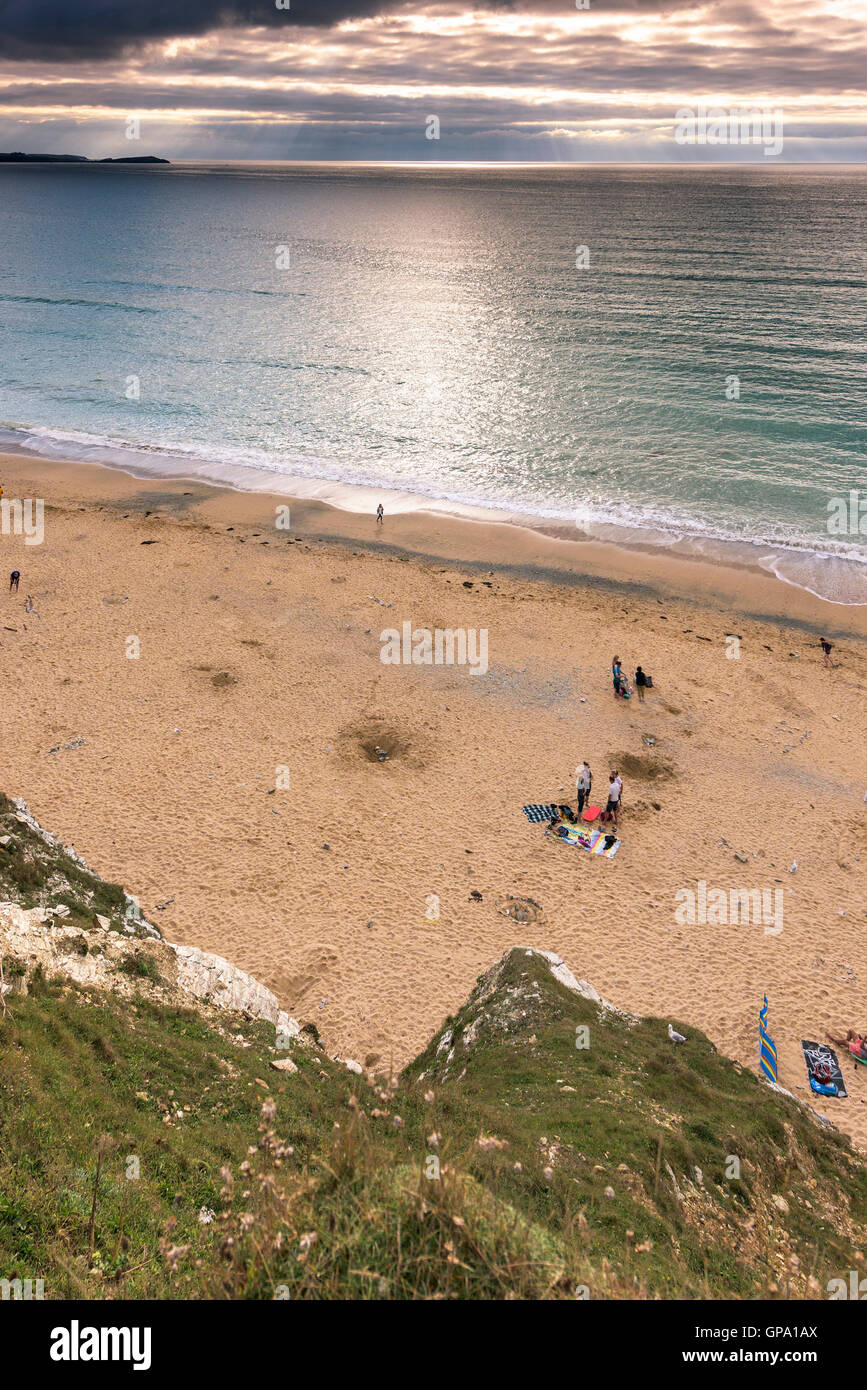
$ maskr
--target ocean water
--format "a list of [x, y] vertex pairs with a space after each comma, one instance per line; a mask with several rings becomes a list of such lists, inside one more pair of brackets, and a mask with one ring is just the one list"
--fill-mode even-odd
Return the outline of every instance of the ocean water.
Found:
[[120, 464], [134, 471], [222, 480], [238, 487], [315, 492], [345, 506], [476, 508], [601, 536], [748, 559], [838, 603], [867, 602], [867, 171], [854, 168], [412, 168], [178, 165], [166, 168], [0, 166], [0, 440], [44, 453]]

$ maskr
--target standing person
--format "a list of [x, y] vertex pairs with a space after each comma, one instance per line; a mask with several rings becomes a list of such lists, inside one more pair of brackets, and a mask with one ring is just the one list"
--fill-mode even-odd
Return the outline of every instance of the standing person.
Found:
[[640, 664], [636, 669], [635, 673], [634, 682], [635, 687], [638, 693], [639, 702], [643, 703], [645, 699], [646, 677]]
[[622, 792], [622, 781], [615, 769], [610, 774], [607, 804], [603, 819], [611, 819], [616, 827]]
[[577, 808], [579, 817], [583, 814], [585, 802], [589, 803], [590, 793], [592, 785], [592, 774], [586, 759], [576, 770], [577, 786]]
[[612, 677], [615, 697], [621, 694], [621, 682], [622, 670], [619, 656], [614, 655], [612, 662]]
[[383, 523], [384, 517], [384, 511], [383, 504], [379, 503], [377, 507], [376, 516], [376, 521], [378, 525]]
[[16, 569], [12, 571], [10, 576], [9, 591], [18, 593], [20, 578], [20, 571]]
[[831, 653], [834, 645], [829, 642], [823, 636], [820, 640], [820, 644], [823, 654], [824, 665], [828, 668], [833, 668], [834, 662]]

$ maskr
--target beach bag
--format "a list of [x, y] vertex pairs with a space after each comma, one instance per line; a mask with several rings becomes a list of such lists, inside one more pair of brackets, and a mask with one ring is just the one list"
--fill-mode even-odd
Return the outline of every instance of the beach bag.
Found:
[[818, 1081], [813, 1077], [809, 1077], [811, 1089], [816, 1093], [828, 1096], [838, 1096], [838, 1089], [835, 1083], [824, 1084]]
[[653, 680], [651, 676], [645, 673], [645, 688], [653, 688]]

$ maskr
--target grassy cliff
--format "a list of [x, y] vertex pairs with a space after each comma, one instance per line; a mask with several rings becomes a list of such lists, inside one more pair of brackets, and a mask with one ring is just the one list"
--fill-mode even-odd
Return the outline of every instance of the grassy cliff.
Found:
[[801, 1105], [719, 1055], [704, 1036], [682, 1023], [685, 1045], [669, 1041], [666, 1020], [629, 1018], [594, 997], [554, 958], [516, 947], [481, 978], [468, 1002], [399, 1078], [351, 1071], [320, 1044], [312, 1027], [280, 1047], [272, 1024], [179, 998], [157, 947], [130, 924], [123, 890], [104, 884], [27, 825], [9, 802], [0, 812], [0, 897], [48, 911], [63, 897], [88, 949], [97, 949], [95, 914], [110, 918], [111, 969], [97, 990], [4, 950], [4, 909], [0, 906], [0, 949], [7, 988], [0, 1009], [0, 1278], [44, 1279], [45, 1298], [304, 1298], [823, 1297], [827, 1280], [857, 1266], [867, 1233], [867, 1167], [846, 1140]]

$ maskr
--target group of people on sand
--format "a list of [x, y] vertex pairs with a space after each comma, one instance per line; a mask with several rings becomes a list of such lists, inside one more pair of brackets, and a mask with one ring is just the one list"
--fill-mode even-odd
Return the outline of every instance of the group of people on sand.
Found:
[[[616, 827], [622, 800], [623, 782], [618, 770], [614, 769], [609, 774], [608, 796], [605, 809], [600, 816], [600, 822], [611, 821]], [[589, 806], [592, 787], [592, 773], [586, 759], [576, 768], [577, 817], [580, 818], [583, 814], [585, 806]]]
[[[631, 692], [628, 677], [624, 675], [620, 657], [615, 655], [612, 660], [612, 678], [615, 697], [629, 699]], [[635, 671], [633, 685], [638, 694], [639, 702], [644, 702], [646, 689], [652, 688], [652, 681], [639, 664]]]
[[[592, 773], [588, 763], [585, 759], [576, 770], [577, 816], [568, 805], [555, 806], [546, 832], [563, 838], [567, 833], [566, 827], [577, 826], [585, 809], [585, 805], [589, 806], [592, 787]], [[599, 817], [600, 824], [610, 822], [616, 830], [622, 795], [623, 783], [618, 771], [615, 769], [610, 772], [606, 807]], [[616, 841], [616, 833], [609, 831], [606, 835], [605, 844], [607, 848]], [[580, 840], [588, 846], [593, 842], [589, 840]]]

